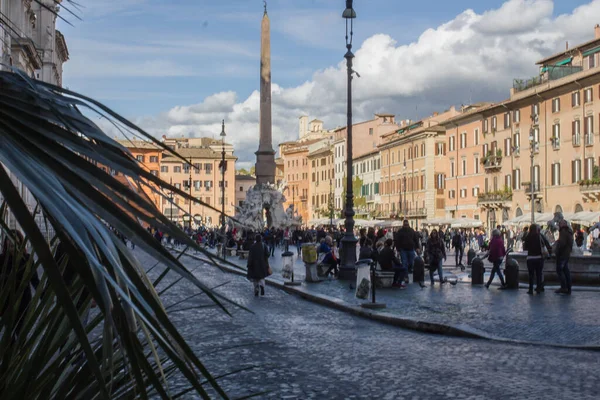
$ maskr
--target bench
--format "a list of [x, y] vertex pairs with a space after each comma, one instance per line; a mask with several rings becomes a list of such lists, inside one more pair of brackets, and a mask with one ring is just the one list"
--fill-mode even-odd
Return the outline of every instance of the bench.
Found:
[[236, 254], [236, 248], [234, 247], [230, 247], [226, 248], [226, 254], [230, 256], [235, 256]]
[[395, 272], [393, 271], [384, 271], [380, 269], [376, 269], [375, 272], [375, 283], [377, 288], [391, 288], [394, 281]]
[[238, 249], [237, 253], [239, 257], [240, 260], [244, 260], [248, 259], [248, 257], [249, 251], [239, 250]]

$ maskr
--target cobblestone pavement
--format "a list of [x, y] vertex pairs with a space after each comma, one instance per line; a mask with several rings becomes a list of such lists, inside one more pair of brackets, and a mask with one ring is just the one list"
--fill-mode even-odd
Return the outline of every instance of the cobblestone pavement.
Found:
[[[431, 289], [427, 270], [426, 275], [427, 288], [421, 289], [418, 285], [410, 284], [406, 290], [390, 289], [377, 290], [377, 301], [387, 304], [385, 312], [405, 317], [417, 318], [421, 320], [446, 324], [467, 325], [491, 335], [509, 339], [557, 344], [576, 345], [600, 345], [600, 320], [597, 316], [598, 303], [600, 299], [600, 292], [575, 292], [570, 297], [555, 295], [551, 286], [542, 295], [528, 296], [526, 290], [510, 291], [499, 291], [494, 285], [487, 289], [482, 286], [470, 286], [469, 271], [462, 272], [454, 267], [454, 256], [450, 253], [444, 269], [444, 276], [452, 280], [457, 279], [469, 282], [453, 286], [449, 284], [440, 287], [438, 281]], [[302, 284], [307, 291], [339, 298], [353, 305], [358, 305], [363, 302], [354, 296], [356, 284], [329, 279], [317, 284]], [[276, 252], [276, 256], [271, 263], [275, 273], [273, 277], [282, 281], [280, 252]], [[295, 256], [295, 272], [301, 281], [304, 277], [304, 264]], [[234, 257], [229, 260], [243, 264]], [[485, 270], [490, 271], [492, 266], [487, 265]], [[485, 276], [485, 282], [489, 276], [489, 272]]]
[[[381, 324], [316, 305], [268, 286], [265, 297], [255, 298], [250, 283], [240, 276], [224, 273], [213, 267], [184, 256], [183, 261], [204, 282], [218, 291], [251, 310], [232, 309], [232, 318], [215, 308], [189, 309], [206, 304], [205, 296], [199, 296], [174, 307], [170, 312], [175, 323], [214, 376], [246, 368], [254, 368], [220, 379], [221, 386], [233, 397], [268, 391], [257, 398], [290, 399], [437, 399], [448, 398], [471, 399], [568, 399], [596, 399], [600, 388], [597, 376], [600, 360], [596, 352], [516, 345], [479, 340], [421, 334]], [[197, 289], [183, 281], [163, 296], [166, 306], [173, 304], [197, 293]], [[145, 267], [153, 265], [153, 260], [137, 249], [135, 253]], [[158, 287], [163, 289], [176, 276], [169, 274], [167, 280]], [[150, 275], [155, 278], [162, 270], [156, 267]], [[173, 381], [175, 389], [181, 383]]]

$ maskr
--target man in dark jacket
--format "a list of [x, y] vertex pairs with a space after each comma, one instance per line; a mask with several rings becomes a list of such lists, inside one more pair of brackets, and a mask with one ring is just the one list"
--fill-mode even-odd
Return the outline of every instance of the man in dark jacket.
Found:
[[394, 236], [395, 246], [401, 255], [402, 265], [408, 269], [409, 273], [412, 273], [414, 260], [416, 256], [416, 250], [420, 248], [419, 238], [416, 232], [409, 225], [408, 219], [403, 221], [403, 226]]
[[455, 261], [456, 267], [459, 267], [463, 265], [462, 262], [463, 257], [464, 253], [464, 243], [463, 234], [458, 230], [456, 230], [453, 237], [452, 238], [452, 246], [455, 250]]
[[559, 238], [556, 244], [555, 252], [556, 258], [556, 271], [561, 283], [561, 288], [555, 291], [555, 293], [562, 294], [571, 295], [571, 283], [570, 270], [568, 264], [574, 241], [573, 234], [566, 220], [561, 220], [559, 223]]
[[405, 275], [407, 271], [406, 267], [402, 265], [401, 261], [397, 258], [392, 247], [393, 243], [393, 239], [386, 239], [383, 249], [379, 252], [378, 259], [379, 264], [382, 270], [386, 271], [390, 271], [394, 270], [395, 272], [393, 284], [392, 287], [397, 287], [402, 289], [406, 287], [401, 283], [404, 281]]
[[255, 296], [258, 297], [260, 288], [260, 293], [263, 297], [265, 293], [265, 282], [264, 278], [268, 276], [268, 268], [269, 270], [268, 260], [270, 255], [269, 251], [263, 243], [261, 235], [257, 235], [255, 239], [256, 241], [249, 250], [247, 266], [247, 278], [253, 282]]

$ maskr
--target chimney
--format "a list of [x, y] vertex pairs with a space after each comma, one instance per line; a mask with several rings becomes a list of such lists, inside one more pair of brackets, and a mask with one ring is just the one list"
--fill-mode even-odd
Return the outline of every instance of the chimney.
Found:
[[600, 24], [596, 24], [595, 27], [594, 32], [595, 30], [595, 39], [600, 39]]
[[570, 50], [569, 49], [569, 43], [570, 42], [566, 41], [566, 51]]
[[436, 111], [436, 112], [433, 113], [433, 116], [436, 117], [440, 114]]

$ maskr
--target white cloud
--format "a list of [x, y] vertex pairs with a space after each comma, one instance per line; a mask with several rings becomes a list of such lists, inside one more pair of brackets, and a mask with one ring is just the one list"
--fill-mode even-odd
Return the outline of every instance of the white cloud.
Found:
[[[414, 43], [398, 44], [390, 35], [378, 34], [366, 39], [356, 52], [354, 67], [362, 77], [354, 80], [354, 120], [370, 119], [374, 113], [384, 111], [395, 113], [402, 118], [411, 118], [456, 104], [486, 100], [500, 100], [507, 97], [513, 79], [536, 74], [535, 61], [563, 49], [566, 40], [573, 44], [593, 39], [593, 28], [600, 13], [600, 0], [594, 0], [568, 14], [552, 17], [553, 3], [549, 0], [509, 0], [498, 9], [479, 14], [470, 9], [436, 28], [426, 30]], [[226, 120], [227, 139], [234, 143], [241, 161], [248, 162], [254, 160], [253, 153], [258, 146], [258, 124], [259, 94], [255, 91], [246, 99], [238, 102], [235, 92], [220, 93], [207, 97], [201, 104], [178, 107], [157, 116], [141, 118], [136, 121], [157, 135], [219, 135], [221, 118]], [[345, 124], [346, 90], [346, 63], [342, 61], [337, 65], [315, 72], [310, 80], [296, 87], [286, 88], [274, 84], [272, 89], [273, 109], [273, 145], [297, 136], [297, 117], [302, 114], [318, 117], [330, 128]], [[278, 71], [274, 70], [273, 77], [277, 81]]]

